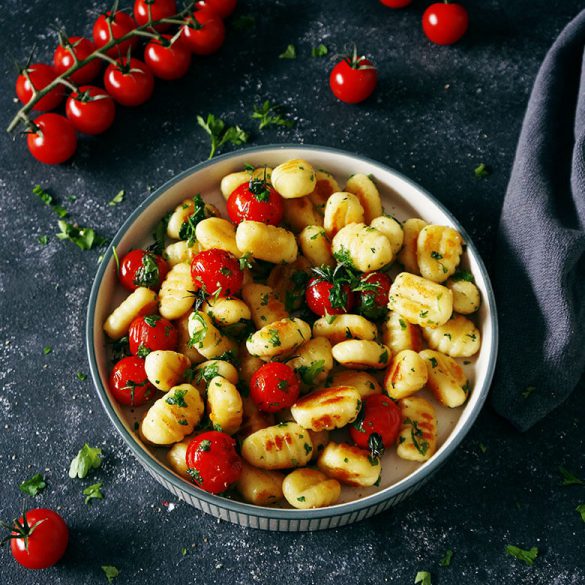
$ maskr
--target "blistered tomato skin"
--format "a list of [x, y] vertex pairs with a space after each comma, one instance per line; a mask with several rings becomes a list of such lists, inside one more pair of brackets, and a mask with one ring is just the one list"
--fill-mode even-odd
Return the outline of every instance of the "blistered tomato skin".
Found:
[[168, 263], [160, 256], [144, 250], [138, 249], [130, 252], [123, 257], [120, 263], [119, 278], [122, 285], [129, 290], [133, 291], [140, 287], [144, 287], [153, 290], [158, 290], [161, 284], [164, 280], [168, 272]]
[[114, 367], [110, 373], [109, 386], [110, 391], [116, 400], [121, 404], [131, 406], [141, 406], [154, 396], [155, 392], [155, 388], [148, 380], [145, 370], [144, 363], [144, 359], [134, 356], [128, 356], [119, 361]]
[[163, 350], [172, 351], [176, 349], [178, 341], [178, 332], [175, 326], [168, 320], [156, 315], [138, 316], [131, 324], [129, 330], [129, 349], [132, 354], [144, 357], [149, 353], [153, 351]]
[[220, 249], [210, 249], [199, 253], [194, 256], [191, 265], [191, 274], [194, 285], [198, 290], [201, 289], [208, 295], [216, 295], [219, 297], [225, 297], [234, 295], [238, 293], [242, 287], [243, 283], [243, 272], [240, 267], [238, 259], [231, 253]]
[[239, 480], [242, 472], [242, 461], [235, 449], [236, 443], [234, 439], [225, 433], [217, 431], [209, 431], [199, 435], [192, 440], [187, 448], [186, 457], [187, 471], [195, 484], [207, 492], [214, 494], [223, 493]]
[[260, 411], [264, 412], [273, 413], [292, 406], [298, 398], [300, 393], [300, 381], [292, 368], [286, 364], [279, 362], [271, 362], [260, 367], [253, 375], [250, 381], [250, 396]]
[[227, 204], [227, 210], [231, 221], [237, 225], [245, 220], [261, 222], [267, 224], [275, 226], [279, 225], [282, 220], [284, 213], [284, 204], [282, 196], [277, 193], [275, 189], [260, 180], [256, 182], [252, 181], [241, 185], [234, 190], [228, 199]]
[[371, 435], [378, 434], [380, 437], [384, 447], [387, 448], [394, 444], [400, 431], [402, 422], [400, 408], [387, 396], [383, 394], [373, 394], [365, 398], [362, 406], [362, 410], [356, 420], [349, 428], [351, 438], [358, 447], [366, 449], [371, 448], [370, 439]]

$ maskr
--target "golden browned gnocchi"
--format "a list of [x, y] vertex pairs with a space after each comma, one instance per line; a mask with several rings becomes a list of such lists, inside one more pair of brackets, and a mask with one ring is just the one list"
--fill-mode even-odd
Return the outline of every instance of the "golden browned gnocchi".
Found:
[[335, 360], [342, 365], [348, 368], [357, 369], [384, 369], [388, 364], [391, 354], [388, 347], [375, 341], [365, 340], [348, 340], [336, 344], [332, 349], [332, 353]]
[[417, 239], [417, 260], [420, 274], [424, 277], [435, 282], [443, 282], [454, 273], [460, 261], [463, 241], [459, 232], [450, 227], [434, 225], [426, 225], [420, 232]]
[[277, 264], [282, 263], [291, 263], [296, 260], [298, 253], [298, 248], [294, 235], [286, 229], [254, 221], [243, 221], [238, 226], [236, 232], [236, 245], [242, 254], [248, 254], [254, 258]]
[[323, 225], [323, 217], [314, 206], [311, 200], [306, 196], [301, 198], [284, 200], [284, 221], [294, 233], [299, 233], [306, 227], [312, 225]]
[[405, 349], [410, 349], [417, 352], [423, 349], [422, 336], [421, 330], [418, 326], [411, 323], [405, 319], [398, 313], [394, 311], [389, 311], [385, 320], [382, 326], [382, 337], [383, 343], [389, 347], [393, 353], [397, 353]]
[[428, 377], [427, 367], [425, 361], [417, 352], [407, 349], [401, 351], [393, 357], [384, 379], [384, 386], [387, 393], [392, 399], [397, 400], [407, 397], [421, 390], [426, 384]]
[[186, 461], [186, 454], [188, 446], [191, 441], [196, 435], [196, 433], [191, 434], [179, 442], [173, 444], [167, 453], [166, 460], [174, 471], [190, 482], [190, 476], [188, 472], [188, 467]]
[[418, 259], [417, 254], [417, 244], [419, 233], [427, 224], [424, 220], [417, 218], [410, 218], [403, 223], [403, 245], [401, 250], [397, 257], [398, 261], [402, 264], [405, 270], [413, 274], [419, 275]]
[[453, 308], [456, 313], [467, 315], [474, 313], [478, 310], [481, 304], [481, 299], [479, 290], [475, 284], [468, 280], [451, 278], [446, 282], [446, 286], [453, 292]]
[[331, 239], [344, 227], [349, 224], [356, 223], [362, 223], [364, 220], [364, 210], [357, 196], [346, 192], [335, 192], [327, 200], [324, 213], [324, 228], [327, 236]]
[[427, 460], [435, 453], [437, 445], [437, 421], [434, 408], [429, 401], [421, 397], [412, 396], [403, 399], [399, 402], [402, 419], [402, 429], [399, 435], [397, 445], [397, 453], [400, 458], [412, 461], [423, 462]]
[[404, 239], [404, 231], [401, 223], [393, 216], [385, 215], [377, 217], [370, 222], [370, 226], [376, 229], [384, 235], [389, 241], [391, 246], [393, 257], [396, 257], [402, 247]]
[[201, 306], [201, 310], [211, 317], [214, 323], [224, 331], [233, 337], [238, 338], [241, 332], [248, 330], [251, 322], [251, 312], [247, 304], [240, 299], [227, 297], [221, 297], [217, 298], [210, 298]]
[[201, 251], [200, 245], [196, 242], [190, 245], [189, 242], [182, 240], [169, 245], [165, 248], [164, 255], [170, 266], [174, 266], [178, 264], [185, 263], [189, 264], [197, 253]]
[[479, 330], [472, 321], [461, 315], [454, 314], [451, 319], [441, 326], [433, 329], [427, 327], [423, 328], [423, 334], [430, 348], [438, 351], [453, 357], [469, 357], [475, 354], [479, 351], [481, 344], [481, 339]]
[[190, 336], [188, 328], [188, 322], [190, 314], [186, 314], [174, 322], [177, 332], [178, 341], [176, 351], [186, 356], [190, 360], [191, 364], [197, 364], [203, 362], [206, 358], [199, 353], [196, 349], [190, 345]]
[[147, 377], [150, 383], [158, 389], [166, 392], [179, 383], [183, 378], [185, 371], [190, 367], [191, 363], [188, 357], [178, 352], [166, 350], [158, 350], [149, 353], [145, 359], [144, 366]]
[[307, 323], [297, 318], [289, 319], [274, 322], [261, 328], [250, 336], [246, 342], [247, 349], [251, 355], [259, 357], [267, 361], [276, 357], [285, 357], [290, 355], [306, 341], [311, 338], [311, 328]]
[[335, 260], [332, 255], [331, 247], [331, 243], [323, 227], [316, 225], [309, 225], [303, 229], [298, 238], [301, 249], [303, 254], [312, 266], [335, 266]]
[[374, 485], [379, 479], [381, 471], [381, 464], [378, 458], [371, 457], [368, 451], [359, 448], [345, 443], [341, 443], [329, 442], [319, 457], [317, 461], [318, 468], [329, 477], [336, 479], [345, 485], [367, 487]]
[[316, 184], [314, 190], [308, 196], [308, 197], [319, 211], [322, 215], [324, 212], [325, 205], [329, 197], [334, 193], [341, 191], [338, 183], [332, 174], [319, 168], [315, 173], [316, 177]]
[[146, 288], [139, 287], [128, 296], [112, 313], [106, 320], [103, 328], [107, 335], [112, 339], [116, 340], [126, 335], [131, 323], [136, 317], [150, 313], [155, 310], [157, 303], [157, 297], [156, 293]]
[[217, 358], [236, 350], [236, 342], [224, 335], [216, 328], [211, 319], [207, 314], [201, 311], [194, 311], [189, 317], [188, 325], [190, 337], [190, 344], [197, 349], [199, 353], [209, 359]]
[[221, 249], [229, 252], [239, 258], [242, 254], [236, 242], [236, 229], [230, 221], [221, 218], [213, 217], [202, 221], [197, 224], [195, 232], [197, 241], [203, 250], [216, 249]]
[[332, 240], [332, 248], [333, 254], [337, 261], [362, 272], [370, 272], [378, 270], [391, 263], [393, 259], [392, 250], [389, 240], [379, 231], [362, 223], [352, 223], [339, 230]]
[[313, 192], [316, 185], [316, 178], [315, 171], [310, 163], [302, 159], [295, 159], [284, 162], [273, 169], [271, 180], [273, 186], [280, 195], [286, 199], [293, 199], [305, 196]]
[[178, 319], [191, 310], [195, 300], [192, 291], [194, 287], [191, 276], [190, 264], [185, 263], [178, 263], [168, 273], [161, 286], [159, 297], [159, 311], [162, 316], [168, 319]]
[[383, 211], [379, 192], [374, 182], [369, 176], [359, 173], [351, 176], [348, 180], [344, 191], [356, 194], [364, 211], [364, 222], [369, 224], [374, 219], [382, 215]]
[[294, 262], [287, 264], [280, 264], [273, 267], [267, 279], [267, 285], [272, 287], [278, 298], [282, 300], [287, 311], [298, 310], [302, 305], [305, 295], [305, 290], [306, 284], [309, 278], [310, 265], [307, 259], [302, 256], [298, 256]]
[[452, 358], [437, 351], [431, 350], [423, 350], [419, 355], [425, 360], [427, 365], [428, 377], [427, 386], [442, 405], [452, 408], [460, 406], [466, 401], [470, 390], [469, 384], [464, 372], [460, 365]]
[[220, 376], [215, 376], [209, 383], [207, 389], [207, 408], [210, 420], [213, 424], [214, 428], [230, 435], [236, 433], [240, 427], [243, 419], [243, 404], [242, 399], [235, 385], [227, 379]]
[[243, 420], [237, 435], [242, 439], [258, 431], [275, 425], [275, 418], [273, 414], [259, 411], [255, 402], [249, 397], [243, 397]]
[[376, 378], [367, 372], [355, 370], [343, 370], [336, 373], [327, 381], [327, 387], [342, 386], [349, 386], [355, 388], [363, 399], [370, 395], [382, 393], [382, 388]]
[[237, 490], [246, 502], [260, 506], [267, 506], [275, 503], [283, 498], [283, 485], [284, 475], [277, 471], [271, 471], [257, 468], [245, 462], [242, 463], [242, 472], [235, 486]]
[[251, 311], [252, 319], [256, 328], [261, 328], [274, 322], [283, 320], [289, 317], [289, 313], [285, 309], [284, 305], [275, 293], [271, 287], [261, 284], [253, 283], [244, 286], [242, 290], [242, 297], [249, 307]]
[[167, 226], [167, 236], [174, 239], [187, 239], [184, 232], [185, 227], [193, 216], [196, 221], [211, 217], [218, 216], [219, 213], [215, 206], [205, 203], [199, 195], [194, 198], [188, 198], [178, 205], [170, 217]]
[[201, 392], [205, 392], [211, 380], [217, 376], [221, 377], [236, 385], [239, 380], [239, 376], [237, 368], [232, 364], [224, 360], [207, 360], [196, 366], [193, 370], [193, 377], [192, 382], [194, 386], [198, 388]]
[[349, 339], [375, 340], [377, 336], [377, 329], [376, 325], [360, 315], [346, 314], [340, 314], [317, 319], [313, 325], [313, 336], [326, 338], [333, 345]]
[[324, 507], [332, 505], [337, 502], [341, 493], [341, 487], [339, 482], [335, 479], [330, 479], [322, 472], [314, 469], [306, 468], [294, 470], [285, 477], [282, 486], [282, 491], [289, 504], [295, 508], [302, 509], [308, 509]]
[[325, 337], [317, 337], [307, 341], [296, 350], [293, 358], [286, 362], [298, 375], [302, 383], [306, 387], [313, 387], [323, 382], [327, 377], [333, 366], [332, 350], [331, 343]]

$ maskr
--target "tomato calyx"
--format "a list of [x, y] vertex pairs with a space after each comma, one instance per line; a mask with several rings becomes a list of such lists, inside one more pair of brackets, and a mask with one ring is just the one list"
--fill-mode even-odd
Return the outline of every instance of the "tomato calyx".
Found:
[[11, 532], [0, 541], [0, 546], [1, 546], [14, 539], [21, 539], [24, 541], [25, 549], [28, 551], [29, 538], [38, 527], [41, 524], [46, 521], [46, 517], [29, 526], [28, 522], [26, 512], [23, 508], [22, 519], [22, 523], [18, 519], [14, 519], [11, 525], [5, 522], [0, 521], [1, 526], [10, 531]]
[[358, 70], [376, 70], [377, 68], [363, 55], [358, 56], [357, 48], [354, 43], [352, 53], [347, 55], [343, 56], [343, 60], [353, 69]]
[[186, 26], [194, 30], [202, 30], [205, 26], [205, 25], [199, 22], [196, 17], [196, 13], [188, 16], [185, 20]]
[[254, 177], [250, 179], [249, 184], [249, 189], [256, 199], [261, 202], [266, 202], [270, 200], [270, 196], [269, 183], [267, 179], [266, 166], [264, 170], [264, 175], [262, 178], [258, 177]]
[[108, 94], [104, 94], [92, 95], [88, 88], [87, 90], [78, 90], [72, 94], [72, 99], [79, 102], [83, 103], [87, 103], [107, 99], [112, 99]]
[[381, 458], [385, 450], [382, 437], [379, 433], [373, 432], [369, 437], [368, 442], [368, 446], [370, 453], [369, 459], [371, 464], [373, 461]]
[[153, 255], [147, 252], [144, 255], [142, 259], [142, 265], [137, 270], [133, 281], [135, 285], [148, 288], [159, 284], [160, 280], [160, 273], [158, 265]]

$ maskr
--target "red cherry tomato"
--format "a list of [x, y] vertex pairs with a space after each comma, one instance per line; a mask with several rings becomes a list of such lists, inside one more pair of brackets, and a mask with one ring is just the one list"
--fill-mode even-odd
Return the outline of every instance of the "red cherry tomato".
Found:
[[232, 253], [219, 249], [210, 249], [199, 253], [195, 255], [191, 263], [191, 273], [194, 284], [198, 289], [203, 289], [206, 294], [224, 297], [235, 295], [240, 291], [243, 283], [243, 272], [240, 267], [238, 259]]
[[218, 15], [208, 10], [197, 11], [186, 19], [186, 23], [183, 27], [183, 34], [182, 36], [192, 53], [199, 55], [208, 55], [216, 52], [223, 45], [225, 38], [225, 27], [223, 22]]
[[[33, 89], [39, 91], [43, 89], [57, 77], [56, 71], [48, 65], [44, 64], [32, 64], [22, 71], [18, 77], [16, 83], [16, 94], [18, 98], [23, 104], [27, 104], [33, 96]], [[38, 111], [49, 111], [55, 109], [61, 102], [64, 96], [64, 91], [62, 87], [56, 87], [34, 105], [32, 109]]]
[[116, 401], [123, 405], [134, 406], [140, 406], [146, 403], [155, 393], [155, 388], [148, 380], [145, 370], [144, 359], [136, 356], [129, 356], [123, 358], [115, 364], [110, 374], [109, 384], [109, 388]]
[[283, 199], [279, 193], [271, 186], [261, 179], [254, 179], [241, 185], [232, 192], [227, 202], [227, 208], [228, 214], [232, 222], [236, 224], [246, 220], [256, 221], [275, 226], [281, 222], [284, 214], [284, 204]]
[[364, 57], [358, 57], [355, 51], [353, 55], [346, 57], [341, 61], [335, 65], [330, 75], [330, 86], [333, 93], [339, 100], [348, 103], [358, 103], [363, 101], [369, 97], [373, 92], [377, 84], [377, 71], [371, 61]]
[[[60, 75], [66, 72], [69, 68], [75, 64], [74, 55], [79, 62], [85, 59], [96, 50], [95, 44], [85, 37], [73, 36], [58, 45], [54, 53], [54, 65], [56, 73]], [[73, 73], [68, 78], [76, 84], [80, 85], [87, 84], [94, 80], [100, 73], [102, 66], [102, 62], [99, 58], [91, 61]]]
[[38, 160], [46, 164], [59, 164], [65, 162], [74, 154], [77, 147], [77, 138], [73, 124], [66, 118], [60, 115], [52, 113], [45, 113], [34, 120], [34, 130], [27, 137], [27, 146], [32, 155]]
[[191, 63], [192, 55], [183, 38], [179, 37], [172, 45], [170, 43], [171, 35], [162, 35], [163, 40], [153, 39], [146, 45], [144, 55], [145, 62], [151, 71], [155, 76], [165, 80], [175, 80], [184, 76], [188, 71]]
[[412, 0], [380, 0], [381, 3], [386, 6], [395, 9], [403, 8], [409, 6], [412, 2]]
[[223, 493], [233, 484], [239, 480], [242, 470], [242, 462], [235, 448], [235, 440], [225, 433], [217, 431], [211, 431], [200, 434], [189, 443], [186, 454], [187, 471], [196, 485], [208, 492], [215, 494]]
[[368, 319], [375, 320], [383, 318], [387, 313], [387, 308], [389, 292], [392, 282], [390, 278], [385, 273], [379, 272], [373, 272], [364, 275], [359, 279], [364, 290], [361, 290], [359, 296], [359, 312]]
[[129, 329], [129, 348], [131, 353], [140, 357], [144, 357], [152, 351], [164, 350], [168, 350], [172, 351], [176, 349], [178, 340], [178, 333], [176, 327], [169, 321], [155, 314], [135, 318], [132, 322]]
[[294, 370], [289, 365], [279, 362], [271, 362], [261, 366], [253, 375], [250, 381], [250, 396], [260, 411], [273, 413], [292, 406], [298, 398], [300, 393], [300, 382]]
[[455, 43], [462, 38], [468, 28], [468, 14], [466, 9], [462, 5], [455, 3], [436, 3], [429, 6], [424, 13], [422, 19], [423, 30], [428, 39], [436, 44], [443, 45], [450, 45]]
[[349, 427], [350, 437], [358, 447], [371, 450], [373, 456], [381, 455], [384, 449], [395, 443], [401, 428], [402, 419], [400, 408], [387, 396], [383, 394], [374, 394], [365, 398], [358, 418]]
[[168, 263], [160, 256], [141, 249], [131, 251], [124, 256], [120, 262], [119, 279], [122, 285], [127, 289], [132, 291], [139, 287], [144, 287], [154, 290], [158, 289], [168, 273]]
[[[136, 23], [140, 26], [147, 24], [149, 20], [156, 21], [173, 16], [177, 13], [177, 7], [176, 0], [136, 0], [134, 6], [133, 12]], [[171, 25], [166, 23], [161, 23], [154, 27], [158, 32], [163, 32], [169, 29]], [[150, 9], [150, 17], [149, 14], [149, 7]]]
[[196, 4], [196, 9], [207, 9], [215, 13], [223, 19], [224, 19], [231, 15], [235, 9], [237, 5], [237, 0], [199, 0]]
[[114, 120], [116, 108], [113, 99], [101, 88], [94, 86], [87, 85], [80, 87], [78, 91], [71, 93], [66, 102], [66, 113], [67, 117], [73, 124], [78, 131], [86, 134], [93, 135], [101, 134], [111, 126]]
[[325, 279], [321, 276], [311, 278], [306, 289], [305, 296], [307, 304], [310, 310], [317, 315], [321, 316], [342, 314], [350, 312], [355, 304], [355, 296], [348, 283], [341, 283]]
[[152, 95], [154, 88], [154, 79], [151, 72], [145, 64], [137, 59], [133, 58], [129, 61], [124, 57], [118, 59], [116, 65], [110, 64], [107, 68], [104, 75], [104, 84], [107, 91], [116, 101], [122, 105], [132, 107], [140, 105], [146, 102]]
[[[105, 14], [101, 14], [94, 23], [93, 30], [93, 39], [96, 46], [100, 48], [106, 45], [110, 40], [110, 32], [108, 22], [111, 26], [113, 38], [118, 39], [124, 36], [135, 28], [136, 24], [133, 18], [125, 12], [117, 11], [112, 15], [109, 10]], [[137, 45], [138, 41], [137, 37], [133, 37], [109, 49], [107, 53], [110, 57], [126, 56], [129, 49], [133, 48]]]
[[28, 569], [43, 569], [53, 566], [61, 559], [67, 548], [69, 537], [69, 531], [67, 525], [61, 516], [52, 510], [45, 508], [35, 508], [25, 512], [23, 516], [13, 522], [10, 534], [11, 552], [17, 562]]

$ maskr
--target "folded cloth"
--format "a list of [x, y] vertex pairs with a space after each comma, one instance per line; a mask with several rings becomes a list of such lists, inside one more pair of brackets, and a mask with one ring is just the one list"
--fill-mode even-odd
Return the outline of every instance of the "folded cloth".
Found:
[[523, 125], [499, 226], [494, 279], [500, 329], [500, 351], [492, 393], [492, 403], [496, 411], [521, 430], [527, 430], [565, 400], [577, 385], [585, 368], [585, 64], [583, 57], [585, 45], [585, 11], [582, 11], [563, 31], [546, 56], [535, 81]]

